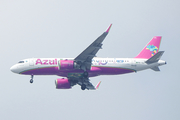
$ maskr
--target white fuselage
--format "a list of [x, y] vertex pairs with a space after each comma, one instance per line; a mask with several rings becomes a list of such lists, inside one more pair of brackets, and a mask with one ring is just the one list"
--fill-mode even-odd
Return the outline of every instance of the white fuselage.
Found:
[[[92, 68], [95, 67], [99, 67], [116, 68], [120, 68], [133, 70], [135, 72], [151, 68], [158, 66], [160, 66], [166, 64], [166, 62], [162, 60], [160, 60], [157, 62], [150, 64], [148, 64], [144, 61], [147, 61], [147, 59], [128, 58], [96, 58], [96, 57], [92, 59]], [[34, 69], [40, 69], [44, 68], [57, 67], [58, 70], [59, 66], [59, 61], [62, 60], [73, 60], [73, 58], [29, 58], [31, 59], [27, 59], [21, 60], [21, 61], [10, 68], [12, 72], [20, 74], [24, 71], [28, 71]], [[54, 73], [55, 76], [58, 73]], [[52, 73], [48, 74], [51, 75], [52, 75]], [[42, 75], [44, 75], [43, 73]], [[47, 73], [46, 75], [48, 75]], [[60, 69], [59, 70], [60, 72]]]

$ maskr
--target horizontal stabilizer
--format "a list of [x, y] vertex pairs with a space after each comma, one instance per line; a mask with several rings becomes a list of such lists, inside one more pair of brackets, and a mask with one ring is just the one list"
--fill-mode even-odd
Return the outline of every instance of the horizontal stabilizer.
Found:
[[165, 51], [160, 51], [145, 62], [148, 64], [154, 63], [159, 61], [164, 52]]
[[155, 66], [157, 67], [150, 68], [155, 71], [160, 71], [159, 67]]

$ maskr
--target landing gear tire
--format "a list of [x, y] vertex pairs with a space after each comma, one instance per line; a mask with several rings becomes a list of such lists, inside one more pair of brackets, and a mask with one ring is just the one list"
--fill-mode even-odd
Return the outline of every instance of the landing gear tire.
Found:
[[30, 83], [33, 83], [33, 79], [32, 80], [31, 78]]
[[86, 89], [86, 85], [84, 84], [82, 84], [81, 89], [84, 90]]
[[83, 77], [87, 78], [88, 76], [88, 72], [86, 70], [83, 74]]
[[33, 81], [33, 73], [31, 76], [30, 82], [32, 85]]

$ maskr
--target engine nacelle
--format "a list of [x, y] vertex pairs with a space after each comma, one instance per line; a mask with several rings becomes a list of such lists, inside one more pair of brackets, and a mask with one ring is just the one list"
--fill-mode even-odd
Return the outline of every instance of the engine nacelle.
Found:
[[56, 89], [70, 89], [71, 88], [71, 84], [70, 81], [66, 78], [59, 78], [55, 80]]
[[80, 69], [80, 67], [77, 63], [72, 60], [60, 60], [58, 66], [60, 71], [61, 70], [67, 70]]

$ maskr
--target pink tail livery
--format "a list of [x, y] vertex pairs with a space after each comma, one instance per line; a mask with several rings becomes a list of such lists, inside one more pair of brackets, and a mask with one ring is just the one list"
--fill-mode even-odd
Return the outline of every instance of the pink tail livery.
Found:
[[145, 47], [135, 58], [141, 58], [148, 59], [155, 55], [157, 53], [158, 53], [160, 45], [161, 39], [163, 37], [159, 36], [156, 36], [152, 38], [152, 39]]

